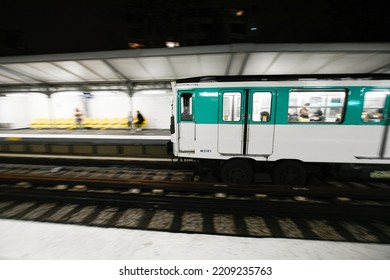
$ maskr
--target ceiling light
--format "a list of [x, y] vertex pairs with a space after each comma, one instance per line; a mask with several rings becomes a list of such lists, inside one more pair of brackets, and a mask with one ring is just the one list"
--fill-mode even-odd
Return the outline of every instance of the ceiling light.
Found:
[[166, 47], [171, 48], [178, 47], [180, 46], [179, 42], [167, 41], [166, 42]]

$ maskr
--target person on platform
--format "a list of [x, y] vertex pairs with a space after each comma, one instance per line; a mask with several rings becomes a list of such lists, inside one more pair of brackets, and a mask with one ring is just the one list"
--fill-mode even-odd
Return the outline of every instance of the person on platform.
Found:
[[140, 111], [137, 111], [137, 121], [135, 123], [136, 128], [138, 128], [135, 130], [140, 131], [142, 126], [142, 125], [144, 122], [144, 118], [142, 114], [141, 115]]
[[75, 115], [74, 113], [76, 123], [78, 128], [83, 128], [82, 123], [82, 119], [83, 115], [79, 108], [76, 108], [75, 111]]
[[133, 128], [133, 124], [134, 118], [132, 112], [133, 111], [130, 111], [128, 117], [128, 126], [131, 131]]

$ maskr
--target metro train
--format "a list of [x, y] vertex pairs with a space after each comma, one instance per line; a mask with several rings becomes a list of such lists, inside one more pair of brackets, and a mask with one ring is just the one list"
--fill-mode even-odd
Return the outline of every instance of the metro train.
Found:
[[390, 137], [389, 133], [390, 95], [390, 74], [325, 74], [323, 75], [286, 75], [197, 77], [178, 80], [173, 83], [173, 98], [171, 124], [171, 138], [170, 147], [173, 155], [181, 159], [194, 159], [204, 164], [211, 164], [221, 181], [246, 184], [253, 182], [255, 173], [258, 169], [269, 171], [275, 184], [304, 184], [311, 170], [343, 164], [388, 166], [390, 162]]

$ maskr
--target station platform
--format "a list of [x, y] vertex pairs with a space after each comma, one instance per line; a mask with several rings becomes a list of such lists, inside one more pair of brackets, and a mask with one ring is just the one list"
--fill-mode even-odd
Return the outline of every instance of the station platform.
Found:
[[74, 129], [70, 130], [64, 129], [31, 129], [28, 128], [24, 129], [0, 129], [0, 139], [5, 141], [5, 138], [16, 137], [34, 139], [82, 139], [130, 139], [144, 138], [159, 139], [165, 140], [170, 138], [170, 133], [169, 129], [142, 129], [141, 131], [126, 129]]
[[95, 129], [75, 129], [71, 130], [61, 129], [20, 129], [14, 130], [0, 129], [0, 156], [6, 154], [56, 155], [78, 156], [83, 155], [91, 156], [120, 157], [168, 157], [166, 150], [166, 145], [170, 138], [170, 133], [169, 129], [144, 129], [140, 131], [125, 129], [107, 129], [103, 130]]
[[279, 238], [255, 238], [220, 236], [201, 234], [190, 234], [135, 230], [92, 227], [0, 219], [0, 260], [7, 260], [156, 260], [390, 260], [390, 244], [377, 244], [289, 239]]

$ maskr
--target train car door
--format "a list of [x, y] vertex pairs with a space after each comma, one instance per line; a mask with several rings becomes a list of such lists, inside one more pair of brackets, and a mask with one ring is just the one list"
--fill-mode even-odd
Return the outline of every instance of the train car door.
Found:
[[362, 136], [364, 141], [361, 140], [357, 150], [355, 156], [358, 159], [390, 159], [390, 90], [369, 90], [363, 94], [363, 105], [361, 119], [361, 126], [367, 131]]
[[380, 157], [386, 159], [390, 159], [390, 108], [390, 93], [389, 91], [386, 95], [386, 99], [384, 108], [383, 113], [383, 119], [384, 125], [382, 141], [380, 151]]
[[245, 106], [246, 100], [246, 96], [245, 91], [241, 89], [237, 90], [222, 90], [219, 94], [219, 112], [218, 135], [218, 152], [222, 154], [243, 154], [243, 138], [246, 114], [246, 110]]
[[276, 94], [275, 90], [250, 90], [249, 93], [248, 107], [247, 136], [247, 149], [246, 153], [249, 155], [261, 155], [266, 157], [272, 154], [274, 138], [275, 111], [272, 107], [273, 103], [273, 98]]
[[274, 111], [272, 108], [272, 101], [275, 91], [267, 90], [240, 89], [238, 90], [224, 90], [220, 92], [220, 118], [218, 126], [218, 152], [222, 154], [245, 155], [262, 155], [267, 156], [272, 154], [273, 147], [274, 125]]
[[183, 152], [194, 153], [195, 151], [195, 134], [196, 136], [195, 128], [196, 130], [195, 123], [195, 118], [193, 112], [193, 105], [194, 93], [187, 91], [179, 92], [179, 100], [178, 104], [179, 110], [178, 109], [179, 114], [178, 119], [179, 120], [178, 125], [179, 152]]

